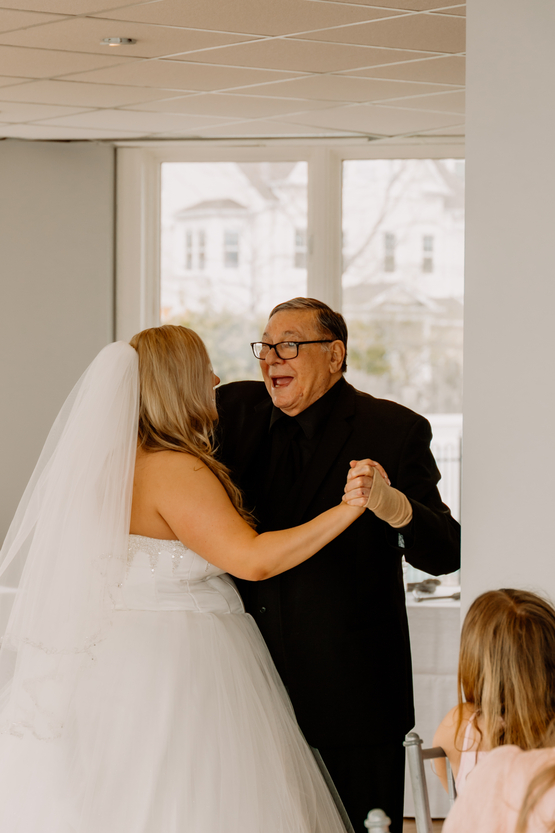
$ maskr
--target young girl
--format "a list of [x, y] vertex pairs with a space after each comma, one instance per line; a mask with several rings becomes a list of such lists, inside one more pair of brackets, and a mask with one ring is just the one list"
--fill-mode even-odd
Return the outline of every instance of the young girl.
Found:
[[[555, 748], [536, 749], [524, 751], [513, 745], [496, 748], [470, 777], [463, 795], [458, 798], [443, 827], [443, 833], [553, 833], [555, 829]], [[552, 733], [545, 743], [551, 743], [555, 740]]]
[[[555, 713], [555, 611], [551, 604], [533, 593], [522, 590], [503, 589], [484, 593], [473, 602], [466, 616], [462, 631], [458, 676], [459, 704], [448, 712], [436, 732], [432, 745], [444, 748], [453, 770], [458, 795], [463, 790], [467, 776], [484, 754], [496, 747], [512, 744], [526, 750], [539, 747]], [[446, 763], [440, 759], [436, 764], [436, 772], [447, 790]]]

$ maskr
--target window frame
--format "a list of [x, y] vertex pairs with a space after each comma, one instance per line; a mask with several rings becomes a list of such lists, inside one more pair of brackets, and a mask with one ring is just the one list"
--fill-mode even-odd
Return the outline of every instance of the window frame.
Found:
[[166, 162], [249, 161], [306, 161], [308, 165], [307, 280], [307, 296], [320, 298], [338, 311], [342, 308], [342, 166], [345, 160], [368, 159], [465, 158], [464, 145], [458, 137], [422, 137], [391, 140], [361, 139], [223, 140], [219, 141], [117, 142], [116, 217], [116, 280], [115, 302], [116, 340], [129, 340], [135, 332], [160, 324], [160, 231], [161, 165]]

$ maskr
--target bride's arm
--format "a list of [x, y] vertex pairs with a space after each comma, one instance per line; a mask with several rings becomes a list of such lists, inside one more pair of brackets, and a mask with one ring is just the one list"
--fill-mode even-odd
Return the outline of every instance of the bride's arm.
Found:
[[240, 578], [258, 581], [280, 574], [308, 559], [343, 531], [366, 510], [362, 507], [341, 503], [301, 526], [289, 529], [258, 534], [237, 513], [220, 482], [208, 468], [190, 455], [174, 452], [163, 452], [154, 455], [149, 474], [150, 493], [157, 511], [172, 530], [177, 538], [212, 564]]

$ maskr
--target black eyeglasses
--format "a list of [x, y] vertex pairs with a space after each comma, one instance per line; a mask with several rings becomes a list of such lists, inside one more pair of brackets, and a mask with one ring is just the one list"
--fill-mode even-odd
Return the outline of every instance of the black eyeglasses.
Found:
[[260, 360], [265, 360], [272, 349], [281, 360], [288, 360], [298, 357], [299, 345], [321, 343], [331, 343], [334, 339], [320, 339], [322, 340], [302, 341], [286, 341], [275, 344], [271, 344], [260, 342], [251, 343], [252, 350], [255, 357]]

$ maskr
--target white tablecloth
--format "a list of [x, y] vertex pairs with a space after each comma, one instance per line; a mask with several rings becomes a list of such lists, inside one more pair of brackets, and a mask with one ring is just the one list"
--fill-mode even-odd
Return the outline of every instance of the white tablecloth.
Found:
[[[408, 593], [407, 604], [413, 665], [416, 723], [415, 730], [424, 741], [424, 747], [430, 747], [437, 727], [443, 717], [457, 702], [457, 691], [456, 687], [460, 629], [460, 603], [454, 600], [422, 602], [418, 603]], [[449, 803], [445, 792], [438, 779], [431, 771], [430, 762], [426, 761], [425, 765], [432, 818], [444, 818], [449, 810]], [[407, 772], [405, 791], [405, 816], [414, 817], [414, 807], [409, 777]]]

